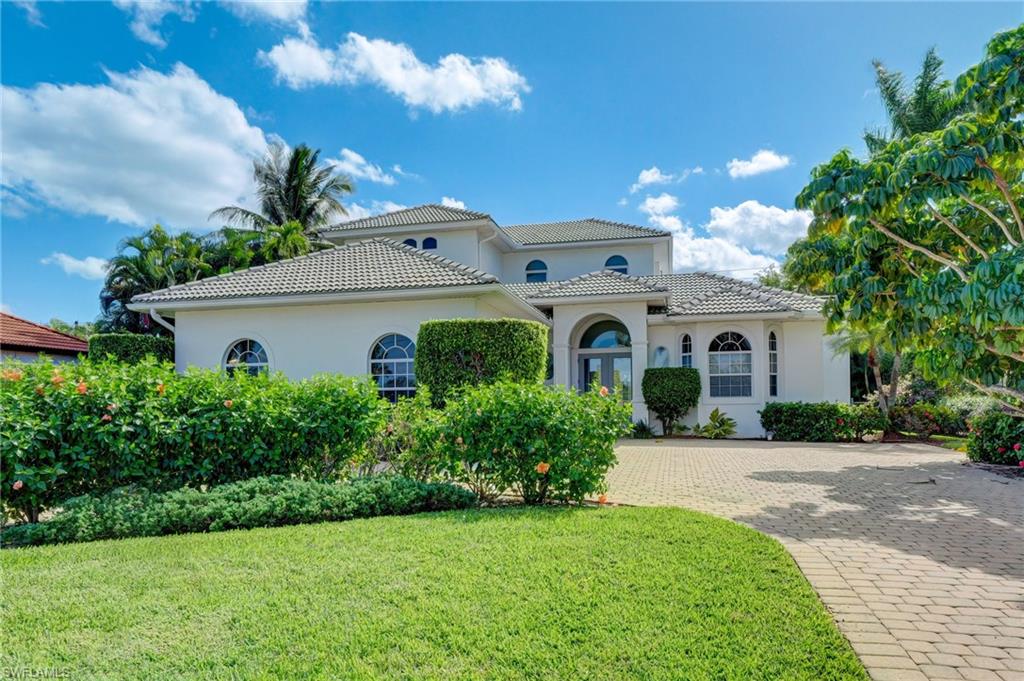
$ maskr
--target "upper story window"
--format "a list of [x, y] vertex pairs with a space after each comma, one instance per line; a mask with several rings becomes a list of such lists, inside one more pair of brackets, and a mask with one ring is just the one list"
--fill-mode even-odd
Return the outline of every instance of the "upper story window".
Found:
[[778, 370], [779, 366], [778, 355], [778, 346], [776, 332], [770, 331], [768, 338], [768, 353], [769, 375], [769, 396], [774, 397], [778, 397]]
[[681, 351], [680, 360], [680, 367], [693, 367], [693, 348], [691, 336], [685, 333], [682, 337], [680, 347]]
[[709, 385], [711, 397], [750, 397], [752, 393], [752, 356], [750, 343], [742, 334], [735, 332], [724, 332], [715, 337], [709, 345]]
[[224, 367], [227, 374], [232, 376], [237, 370], [254, 376], [268, 371], [269, 367], [268, 355], [264, 347], [257, 341], [250, 339], [243, 339], [234, 343], [227, 351], [224, 361]]
[[525, 269], [527, 282], [543, 282], [547, 281], [547, 266], [545, 262], [541, 260], [532, 260], [527, 264]]
[[613, 255], [606, 260], [605, 264], [605, 268], [623, 274], [628, 274], [628, 261], [622, 255]]
[[395, 403], [399, 397], [413, 397], [416, 386], [414, 368], [415, 344], [412, 340], [402, 334], [389, 334], [384, 336], [375, 343], [370, 353], [370, 373], [377, 382], [380, 396]]
[[405, 245], [415, 248], [417, 247], [417, 242], [416, 240], [412, 238], [407, 238], [409, 239], [405, 239], [402, 243]]
[[425, 250], [432, 250], [437, 248], [437, 239], [433, 237], [425, 237], [422, 242], [422, 248]]

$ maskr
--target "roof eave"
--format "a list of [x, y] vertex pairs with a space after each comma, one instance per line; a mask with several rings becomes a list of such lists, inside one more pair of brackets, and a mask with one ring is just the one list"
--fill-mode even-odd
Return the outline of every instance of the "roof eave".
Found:
[[401, 233], [425, 231], [449, 231], [469, 229], [478, 229], [484, 227], [499, 228], [491, 219], [480, 219], [474, 218], [465, 220], [430, 223], [414, 223], [406, 225], [392, 225], [373, 227], [360, 227], [322, 230], [318, 233], [324, 238], [365, 239], [377, 236], [386, 236], [397, 233]]
[[611, 244], [634, 244], [657, 243], [672, 239], [672, 235], [667, 233], [663, 235], [607, 239], [584, 241], [575, 241], [525, 244], [512, 240], [515, 251], [555, 250], [574, 248], [602, 247]]
[[573, 296], [543, 297], [527, 296], [526, 300], [533, 305], [549, 307], [549, 306], [573, 304], [586, 304], [608, 302], [645, 302], [651, 304], [666, 304], [668, 297], [668, 293], [652, 292], [642, 293], [614, 294], [581, 295]]
[[700, 315], [670, 314], [661, 313], [648, 315], [648, 323], [657, 325], [666, 324], [676, 324], [694, 322], [721, 321], [746, 321], [769, 320], [810, 321], [824, 320], [825, 318], [819, 313], [811, 311], [792, 311], [729, 313], [705, 314]]

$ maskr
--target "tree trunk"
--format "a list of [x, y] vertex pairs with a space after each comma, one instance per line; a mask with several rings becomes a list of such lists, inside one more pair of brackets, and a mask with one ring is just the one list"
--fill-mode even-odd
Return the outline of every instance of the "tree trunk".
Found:
[[878, 404], [880, 411], [887, 416], [889, 410], [889, 406], [884, 386], [882, 379], [877, 350], [874, 346], [869, 348], [867, 355], [867, 364], [871, 369], [875, 378]]
[[898, 388], [898, 381], [900, 376], [901, 364], [901, 353], [896, 353], [893, 359], [893, 363], [890, 375], [889, 392], [887, 401], [890, 407], [894, 405], [896, 400]]

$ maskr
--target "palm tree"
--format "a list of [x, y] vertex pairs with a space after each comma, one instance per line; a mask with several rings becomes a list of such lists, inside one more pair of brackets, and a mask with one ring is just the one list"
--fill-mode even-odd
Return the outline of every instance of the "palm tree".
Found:
[[924, 57], [921, 71], [915, 79], [913, 88], [908, 90], [904, 76], [901, 72], [889, 71], [879, 59], [873, 61], [876, 77], [876, 85], [889, 119], [889, 130], [864, 131], [864, 140], [871, 154], [876, 154], [894, 139], [902, 139], [921, 132], [930, 132], [944, 127], [952, 118], [965, 111], [966, 107], [950, 82], [942, 79], [942, 60], [931, 47]]
[[260, 253], [267, 262], [296, 257], [310, 252], [311, 248], [310, 241], [304, 232], [302, 225], [296, 221], [290, 221], [282, 225], [270, 226], [265, 232]]
[[354, 190], [350, 179], [335, 172], [334, 165], [319, 163], [320, 152], [302, 144], [290, 150], [282, 143], [273, 143], [265, 157], [254, 161], [254, 178], [260, 203], [260, 213], [238, 206], [226, 206], [213, 211], [209, 217], [223, 218], [230, 224], [260, 230], [294, 221], [298, 222], [306, 233], [314, 232], [329, 225], [335, 217], [347, 214], [340, 198]]
[[119, 245], [117, 254], [110, 260], [104, 287], [100, 295], [102, 315], [99, 325], [103, 331], [124, 331], [143, 333], [149, 331], [140, 314], [130, 310], [126, 307], [134, 295], [167, 287], [178, 283], [174, 266], [176, 249], [175, 238], [168, 234], [159, 224], [146, 233], [126, 238]]

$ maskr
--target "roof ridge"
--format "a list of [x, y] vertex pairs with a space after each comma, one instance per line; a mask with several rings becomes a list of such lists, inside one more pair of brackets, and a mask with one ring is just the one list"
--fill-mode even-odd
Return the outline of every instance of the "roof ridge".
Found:
[[541, 226], [564, 225], [594, 222], [620, 227], [624, 227], [643, 230], [653, 232], [660, 234], [670, 234], [667, 231], [648, 226], [622, 222], [596, 217], [583, 217], [570, 219], [500, 225], [498, 226], [503, 229], [523, 228]]
[[32, 321], [7, 312], [0, 311], [0, 317], [8, 317], [14, 320], [29, 324], [43, 330], [60, 335], [69, 339], [85, 343], [88, 343], [87, 339], [83, 339], [77, 336], [60, 331], [49, 326]]
[[601, 276], [606, 276], [623, 281], [640, 284], [654, 292], [665, 293], [669, 292], [668, 288], [659, 284], [653, 284], [647, 281], [644, 277], [625, 274], [608, 269], [602, 269], [582, 274], [568, 279], [551, 282], [551, 286], [539, 289], [533, 295], [546, 295], [568, 288], [577, 283], [583, 282]]
[[492, 219], [489, 214], [478, 211], [435, 203], [424, 203], [374, 215], [368, 215], [350, 220], [335, 223], [320, 231], [333, 231], [350, 229], [356, 224], [384, 218], [391, 216], [403, 215], [417, 210], [430, 209], [452, 212], [463, 215], [469, 220]]

